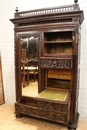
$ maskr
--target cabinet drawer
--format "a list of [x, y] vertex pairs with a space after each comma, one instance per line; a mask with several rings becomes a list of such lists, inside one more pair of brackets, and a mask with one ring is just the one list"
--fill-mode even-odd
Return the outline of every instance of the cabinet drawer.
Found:
[[58, 70], [53, 69], [49, 69], [48, 72], [48, 74], [58, 74]]
[[39, 108], [26, 105], [18, 103], [15, 103], [15, 113], [18, 114], [31, 115], [29, 116], [39, 117], [43, 119], [49, 120], [62, 123], [67, 124], [67, 123], [69, 120], [69, 112], [66, 114], [59, 113], [57, 112], [58, 113], [51, 111], [50, 111], [47, 109], [41, 109], [39, 106]]
[[48, 74], [61, 75], [71, 75], [71, 71], [69, 70], [59, 70], [53, 69], [49, 69], [48, 72]]
[[46, 109], [50, 111], [58, 112], [65, 113], [67, 114], [70, 108], [70, 101], [67, 103], [66, 104], [61, 102], [62, 103], [56, 103], [50, 102], [39, 100], [37, 102], [37, 107], [43, 109], [45, 109], [46, 111]]
[[[72, 67], [72, 57], [66, 58], [58, 58], [54, 57], [56, 58], [50, 57], [40, 57], [40, 62], [41, 68], [51, 68], [64, 69], [71, 69]], [[49, 55], [52, 56], [53, 56], [53, 54]]]
[[71, 78], [71, 76], [69, 75], [60, 75], [52, 74], [48, 74], [48, 78], [54, 78], [61, 79], [65, 79], [70, 80]]

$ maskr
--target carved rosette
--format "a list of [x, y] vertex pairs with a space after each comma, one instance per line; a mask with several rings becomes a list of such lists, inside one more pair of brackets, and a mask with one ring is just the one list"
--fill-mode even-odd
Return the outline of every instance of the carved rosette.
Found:
[[41, 67], [44, 68], [56, 68], [69, 69], [71, 68], [71, 59], [48, 59], [42, 58], [40, 59]]

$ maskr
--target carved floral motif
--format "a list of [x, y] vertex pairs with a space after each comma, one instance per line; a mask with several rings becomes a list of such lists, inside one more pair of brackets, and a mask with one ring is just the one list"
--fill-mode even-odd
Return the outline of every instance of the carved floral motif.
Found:
[[28, 114], [26, 115], [32, 115], [33, 117], [33, 115], [37, 117], [43, 118], [49, 120], [58, 122], [62, 122], [66, 124], [67, 122], [67, 115], [65, 114], [54, 113], [44, 109], [39, 109], [32, 107], [24, 107], [26, 106], [16, 104], [16, 108], [15, 106], [16, 110], [16, 114], [26, 114], [24, 115]]
[[67, 68], [67, 69], [71, 68], [71, 59], [48, 59], [42, 58], [41, 61], [41, 67], [52, 68]]
[[49, 110], [57, 112], [63, 112], [67, 113], [67, 105], [63, 104], [55, 103], [43, 101], [37, 101], [37, 104], [38, 108], [46, 109]]

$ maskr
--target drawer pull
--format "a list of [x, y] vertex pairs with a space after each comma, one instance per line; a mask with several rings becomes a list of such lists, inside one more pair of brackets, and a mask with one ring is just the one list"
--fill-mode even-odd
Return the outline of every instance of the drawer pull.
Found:
[[25, 114], [28, 112], [25, 110], [22, 112]]
[[25, 114], [27, 114], [27, 110], [24, 108], [26, 107], [20, 106], [20, 111], [24, 113]]

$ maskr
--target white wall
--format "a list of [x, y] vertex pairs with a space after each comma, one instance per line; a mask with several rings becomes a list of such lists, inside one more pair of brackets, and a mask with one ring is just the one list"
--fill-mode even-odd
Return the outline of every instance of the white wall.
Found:
[[[15, 101], [15, 84], [14, 61], [14, 32], [13, 28], [14, 28], [13, 24], [8, 20], [14, 17], [15, 8], [18, 7], [19, 9], [19, 11], [29, 10], [31, 9], [42, 8], [46, 7], [59, 6], [63, 4], [64, 5], [69, 4], [73, 4], [74, 2], [74, 0], [43, 0], [45, 1], [37, 0], [0, 0], [0, 48], [2, 56], [2, 60], [3, 78], [4, 88], [5, 98], [5, 102], [12, 103], [16, 102]], [[79, 112], [81, 117], [86, 117], [87, 119], [87, 57], [87, 43], [86, 45], [87, 37], [87, 14], [87, 0], [79, 0], [79, 4], [81, 9], [84, 10], [84, 14], [85, 18], [84, 22], [82, 23], [82, 27], [81, 34], [82, 32], [81, 50], [81, 59], [80, 70], [81, 68], [80, 74], [81, 72], [80, 81], [80, 86], [79, 93], [80, 91], [79, 98]]]

